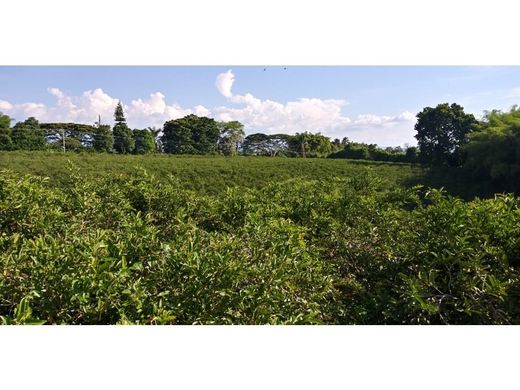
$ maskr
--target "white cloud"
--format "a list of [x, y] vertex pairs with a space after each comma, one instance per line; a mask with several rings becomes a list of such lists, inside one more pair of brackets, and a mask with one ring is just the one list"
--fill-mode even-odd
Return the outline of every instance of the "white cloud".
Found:
[[234, 75], [230, 69], [226, 73], [222, 73], [217, 76], [216, 80], [215, 85], [218, 91], [224, 96], [228, 98], [230, 98], [233, 96], [231, 91], [234, 81]]
[[333, 138], [341, 138], [346, 136], [355, 141], [377, 143], [383, 146], [396, 145], [402, 145], [406, 143], [415, 144], [413, 124], [415, 120], [415, 115], [408, 111], [392, 116], [369, 114], [359, 115], [353, 119], [343, 114], [342, 109], [349, 104], [345, 100], [337, 99], [302, 98], [284, 103], [268, 100], [262, 100], [249, 93], [242, 95], [235, 95], [232, 91], [234, 76], [231, 70], [217, 76], [216, 85], [219, 92], [238, 107], [221, 106], [214, 109], [213, 114], [216, 119], [226, 121], [237, 120], [243, 123], [248, 133], [256, 132], [275, 133], [292, 133], [305, 131], [318, 132]]
[[415, 134], [414, 126], [416, 118], [414, 114], [408, 111], [406, 111], [394, 116], [381, 116], [369, 114], [365, 115], [358, 115], [352, 122], [347, 130], [346, 134], [352, 141], [363, 142], [371, 144], [377, 144], [381, 146], [394, 146], [408, 144], [415, 145], [417, 142], [414, 136]]
[[7, 101], [1, 100], [0, 101], [0, 110], [8, 111], [12, 110], [13, 107], [12, 104]]
[[201, 105], [197, 105], [192, 109], [183, 107], [177, 104], [172, 104], [168, 105], [165, 99], [165, 95], [160, 92], [151, 93], [148, 100], [136, 99], [138, 100], [132, 100], [129, 106], [125, 106], [125, 110], [129, 126], [141, 128], [150, 126], [161, 127], [166, 121], [183, 117], [190, 114], [195, 114], [201, 116], [211, 116], [211, 111]]

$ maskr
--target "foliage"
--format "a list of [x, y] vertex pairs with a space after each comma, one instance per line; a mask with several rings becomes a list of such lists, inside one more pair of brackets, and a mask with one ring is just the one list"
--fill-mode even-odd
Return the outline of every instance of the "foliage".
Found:
[[12, 143], [15, 149], [28, 150], [40, 150], [45, 148], [46, 144], [44, 133], [41, 129], [38, 121], [34, 117], [30, 117], [23, 122], [17, 122], [11, 131], [11, 137]]
[[123, 107], [121, 101], [118, 101], [118, 103], [116, 106], [114, 113], [114, 119], [116, 123], [117, 124], [126, 123], [126, 119], [124, 113]]
[[92, 148], [96, 142], [99, 142], [98, 137], [98, 130], [96, 127], [89, 125], [74, 123], [40, 123], [40, 129], [44, 130], [46, 142], [52, 148], [63, 150], [64, 146], [66, 151], [77, 151], [86, 150]]
[[220, 131], [220, 136], [218, 142], [218, 148], [221, 153], [225, 155], [234, 155], [238, 154], [239, 146], [242, 141], [243, 141], [245, 133], [244, 132], [244, 126], [240, 122], [236, 121], [232, 121], [230, 122], [219, 122], [218, 124]]
[[133, 135], [135, 144], [134, 153], [137, 154], [143, 154], [152, 153], [156, 151], [156, 147], [154, 134], [145, 128], [144, 130], [133, 130]]
[[1, 111], [0, 114], [0, 129], [8, 129], [10, 128], [10, 124], [12, 120], [9, 116], [4, 114]]
[[217, 122], [213, 119], [205, 117], [199, 117], [195, 115], [189, 115], [182, 118], [168, 121], [164, 124], [161, 142], [165, 153], [180, 154], [209, 154], [217, 151], [217, 143], [219, 138], [220, 130]]
[[[421, 166], [363, 161], [324, 159], [304, 159], [277, 157], [236, 156], [231, 158], [218, 156], [179, 156], [164, 154], [142, 155], [91, 154], [81, 153], [35, 152], [13, 151], [0, 153], [0, 169], [5, 168], [24, 174], [32, 174], [48, 176], [53, 184], [57, 186], [66, 185], [68, 178], [67, 161], [71, 161], [80, 168], [85, 176], [93, 179], [105, 176], [129, 175], [136, 166], [142, 167], [162, 180], [173, 174], [181, 181], [183, 187], [194, 190], [202, 194], [221, 194], [227, 187], [240, 186], [259, 188], [272, 181], [283, 181], [291, 178], [314, 179], [321, 179], [329, 177], [345, 177], [360, 174], [368, 167], [373, 167], [374, 175], [386, 179], [389, 183], [403, 185], [409, 182], [418, 183], [424, 180], [425, 171]], [[444, 173], [439, 177], [451, 177], [453, 172]], [[446, 184], [441, 182], [435, 184], [441, 186]], [[457, 182], [462, 180], [457, 176]]]
[[519, 107], [513, 107], [509, 112], [503, 113], [499, 111], [493, 111], [488, 113], [476, 132], [471, 135], [469, 143], [463, 148], [468, 156], [464, 166], [472, 175], [475, 181], [479, 180], [490, 181], [496, 191], [509, 191], [520, 192], [520, 111]]
[[135, 148], [135, 141], [132, 130], [127, 126], [122, 105], [120, 101], [119, 101], [115, 109], [114, 116], [115, 120], [115, 124], [113, 128], [113, 136], [114, 140], [113, 147], [116, 152], [122, 154], [126, 154], [133, 153]]
[[4, 114], [0, 112], [0, 150], [14, 150], [14, 145], [11, 138], [12, 132], [10, 128], [10, 124], [12, 120], [9, 116]]
[[309, 132], [305, 132], [303, 133], [297, 133], [293, 136], [288, 136], [287, 140], [288, 144], [288, 148], [294, 155], [304, 157], [326, 157], [332, 150], [332, 145], [329, 138], [320, 134], [321, 133], [313, 134]]
[[182, 190], [173, 178], [165, 184], [157, 181], [141, 170], [129, 177], [108, 178], [103, 181], [87, 181], [72, 169], [69, 185], [60, 189], [48, 189], [45, 180], [29, 176], [21, 177], [4, 171], [1, 176], [0, 211], [0, 270], [0, 295], [4, 298], [0, 306], [0, 314], [7, 324], [19, 320], [17, 309], [25, 297], [32, 296], [30, 309], [21, 320], [42, 321], [46, 323], [94, 324], [130, 323], [316, 323], [332, 321], [335, 313], [333, 280], [328, 271], [303, 240], [303, 230], [284, 218], [264, 218], [253, 215], [232, 231], [205, 229], [209, 219], [202, 207], [227, 210], [226, 225], [242, 215], [235, 207], [236, 194], [230, 191], [223, 200], [201, 197], [191, 192]]
[[246, 155], [267, 156], [275, 156], [284, 155], [288, 148], [287, 141], [288, 143], [288, 136], [284, 134], [268, 135], [261, 133], [254, 133], [245, 137], [242, 147], [242, 153]]
[[468, 140], [468, 135], [473, 129], [477, 122], [473, 115], [465, 113], [463, 107], [455, 103], [452, 104], [444, 103], [436, 106], [435, 108], [427, 107], [417, 114], [417, 122], [415, 126], [417, 133], [415, 137], [418, 141], [421, 161], [425, 163], [436, 165], [447, 165], [458, 166], [462, 164], [463, 160], [462, 147]]
[[[304, 323], [388, 324], [520, 324], [520, 199], [510, 196], [464, 202], [441, 191], [418, 187], [406, 189], [392, 185], [364, 165], [360, 172], [339, 178], [293, 179], [268, 183], [256, 188], [233, 187], [214, 196], [188, 190], [176, 176], [159, 180], [141, 168], [126, 174], [89, 178], [72, 166], [59, 187], [43, 178], [3, 170], [0, 175], [0, 317], [2, 323], [137, 324], [217, 324]], [[317, 160], [286, 160], [310, 165]], [[277, 159], [257, 159], [265, 164]], [[343, 161], [323, 160], [335, 164]]]
[[6, 151], [14, 149], [14, 145], [12, 141], [11, 135], [12, 133], [11, 129], [7, 128], [0, 128], [0, 150], [6, 150]]
[[408, 147], [404, 150], [400, 147], [393, 147], [381, 148], [374, 144], [354, 143], [344, 139], [343, 143], [338, 145], [338, 150], [328, 155], [329, 158], [337, 158], [360, 159], [377, 161], [417, 163], [417, 147]]
[[92, 135], [93, 139], [92, 145], [95, 150], [99, 152], [105, 152], [109, 153], [113, 151], [114, 147], [114, 136], [111, 129], [109, 125], [98, 124], [98, 125], [94, 130]]
[[135, 148], [135, 141], [132, 130], [124, 123], [116, 123], [113, 129], [114, 145], [114, 149], [117, 153], [124, 154], [133, 153]]

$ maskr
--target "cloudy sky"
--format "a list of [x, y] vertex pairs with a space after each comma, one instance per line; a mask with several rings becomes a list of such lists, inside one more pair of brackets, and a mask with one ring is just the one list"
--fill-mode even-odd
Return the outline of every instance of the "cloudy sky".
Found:
[[0, 67], [0, 111], [19, 121], [33, 115], [42, 122], [75, 122], [92, 124], [100, 114], [103, 123], [112, 123], [114, 108], [118, 100], [122, 100], [129, 125], [135, 129], [151, 126], [161, 127], [166, 120], [178, 118], [192, 113], [212, 117], [218, 120], [237, 120], [245, 124], [246, 134], [257, 132], [273, 133], [318, 132], [334, 138], [348, 137], [354, 141], [374, 143], [384, 146], [415, 144], [414, 131], [415, 116], [423, 107], [445, 102], [457, 102], [477, 116], [490, 109], [506, 109], [520, 102], [520, 67], [452, 67], [312, 66], [253, 66], [133, 67], [129, 66], [63, 67], [54, 66], [42, 67]]

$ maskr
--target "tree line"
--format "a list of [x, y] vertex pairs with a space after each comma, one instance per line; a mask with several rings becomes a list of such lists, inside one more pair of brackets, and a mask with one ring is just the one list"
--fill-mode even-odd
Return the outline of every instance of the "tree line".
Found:
[[120, 101], [115, 108], [113, 127], [97, 122], [93, 125], [70, 123], [40, 123], [32, 117], [11, 126], [12, 118], [0, 113], [0, 150], [36, 150], [54, 148], [77, 151], [82, 150], [126, 154], [166, 153], [173, 154], [206, 154], [304, 157], [318, 157], [360, 159], [380, 161], [419, 163], [434, 166], [462, 167], [476, 179], [490, 180], [498, 188], [518, 192], [520, 188], [520, 110], [516, 105], [506, 112], [496, 110], [486, 112], [482, 119], [478, 120], [471, 114], [465, 113], [463, 107], [457, 104], [442, 103], [434, 107], [427, 107], [417, 114], [415, 129], [418, 146], [380, 148], [374, 144], [352, 142], [347, 138], [333, 140], [319, 133], [303, 132], [292, 135], [255, 133], [245, 136], [244, 127], [239, 121], [220, 122], [210, 118], [191, 115], [165, 122], [163, 128], [129, 129]]
[[292, 135], [284, 134], [269, 134], [257, 133], [245, 136], [244, 127], [239, 121], [220, 122], [210, 118], [191, 115], [165, 122], [162, 128], [130, 129], [127, 124], [122, 105], [119, 101], [114, 111], [114, 127], [102, 124], [100, 120], [92, 125], [72, 123], [40, 123], [33, 116], [10, 127], [12, 119], [0, 113], [0, 150], [25, 150], [60, 149], [68, 151], [92, 151], [125, 154], [167, 153], [172, 154], [207, 154], [305, 157], [357, 158], [388, 161], [402, 161], [415, 162], [416, 150], [413, 146], [405, 150], [400, 147], [383, 149], [374, 144], [370, 145], [352, 142], [347, 138], [333, 140], [319, 133], [303, 132]]

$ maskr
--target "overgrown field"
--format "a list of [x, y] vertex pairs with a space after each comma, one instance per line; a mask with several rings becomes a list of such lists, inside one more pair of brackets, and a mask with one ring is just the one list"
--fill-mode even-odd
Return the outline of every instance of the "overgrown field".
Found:
[[[0, 173], [0, 314], [2, 323], [139, 324], [495, 324], [520, 323], [520, 198], [502, 195], [490, 199], [465, 202], [438, 190], [400, 185], [412, 179], [415, 168], [405, 165], [378, 165], [373, 169], [343, 161], [310, 159], [216, 158], [124, 157], [77, 155], [71, 168], [63, 157], [32, 154], [32, 159], [9, 153], [1, 155], [1, 166], [11, 168]], [[20, 172], [42, 173], [52, 177], [48, 179]]]

